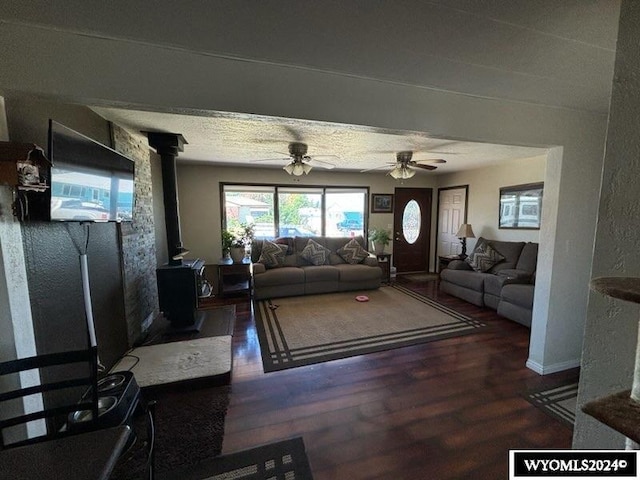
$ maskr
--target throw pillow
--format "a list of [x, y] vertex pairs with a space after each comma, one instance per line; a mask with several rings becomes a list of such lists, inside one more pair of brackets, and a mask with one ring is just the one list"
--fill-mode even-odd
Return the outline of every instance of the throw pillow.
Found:
[[281, 245], [265, 240], [263, 244], [260, 256], [258, 262], [264, 264], [266, 268], [275, 268], [284, 266], [285, 255], [287, 251], [287, 245]]
[[361, 262], [370, 255], [355, 239], [351, 239], [349, 242], [339, 249], [337, 250], [337, 254], [342, 258], [349, 264], [356, 264]]
[[303, 259], [314, 265], [322, 265], [326, 264], [330, 254], [330, 250], [321, 245], [317, 242], [312, 239], [309, 239], [305, 247], [300, 254]]
[[289, 255], [293, 253], [294, 247], [294, 241], [293, 237], [279, 237], [274, 240], [273, 239], [273, 243], [281, 245], [286, 245], [288, 248], [286, 254], [287, 255]]
[[484, 244], [479, 248], [474, 251], [474, 253], [465, 260], [475, 271], [482, 272], [486, 272], [498, 263], [506, 258], [488, 244]]

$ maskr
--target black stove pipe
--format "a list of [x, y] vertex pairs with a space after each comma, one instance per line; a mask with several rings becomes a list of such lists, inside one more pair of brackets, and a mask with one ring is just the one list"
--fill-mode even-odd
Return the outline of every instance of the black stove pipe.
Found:
[[168, 252], [170, 265], [180, 265], [182, 261], [182, 255], [187, 252], [182, 245], [180, 224], [176, 164], [177, 155], [184, 150], [183, 146], [188, 143], [181, 134], [156, 132], [142, 132], [147, 135], [150, 146], [160, 155], [161, 159], [163, 186], [163, 193]]

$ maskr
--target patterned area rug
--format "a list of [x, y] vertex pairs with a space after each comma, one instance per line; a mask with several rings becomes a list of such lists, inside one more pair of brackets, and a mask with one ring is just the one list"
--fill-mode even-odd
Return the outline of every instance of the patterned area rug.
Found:
[[577, 405], [577, 401], [578, 383], [576, 382], [536, 391], [528, 392], [524, 396], [528, 401], [548, 414], [561, 421], [572, 428], [575, 421], [575, 416]]
[[159, 480], [177, 479], [182, 480], [307, 480], [313, 479], [302, 438], [298, 437], [293, 439], [282, 441], [243, 451], [211, 459], [186, 469], [169, 472], [159, 476]]
[[[395, 285], [364, 292], [345, 292], [262, 300], [255, 305], [257, 330], [261, 348], [264, 372], [268, 372], [427, 342], [476, 332], [487, 325], [454, 311], [436, 302], [399, 285]], [[369, 296], [369, 302], [356, 302], [356, 297], [363, 294]]]

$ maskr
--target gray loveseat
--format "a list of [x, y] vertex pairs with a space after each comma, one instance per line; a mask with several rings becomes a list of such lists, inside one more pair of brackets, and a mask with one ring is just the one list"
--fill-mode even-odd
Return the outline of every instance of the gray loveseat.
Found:
[[[382, 271], [375, 256], [370, 253], [362, 262], [355, 264], [348, 263], [337, 253], [351, 238], [315, 236], [311, 237], [293, 237], [277, 239], [277, 243], [288, 245], [283, 265], [275, 268], [269, 268], [259, 261], [263, 242], [255, 239], [252, 246], [254, 298], [260, 299], [344, 291], [372, 289], [379, 288], [381, 283]], [[302, 257], [301, 253], [310, 238], [331, 251], [326, 264], [314, 265]], [[366, 244], [363, 237], [359, 236], [354, 239], [366, 250]]]
[[484, 272], [474, 270], [467, 261], [457, 260], [453, 261], [440, 273], [440, 289], [444, 292], [465, 300], [477, 306], [485, 306], [497, 310], [499, 314], [524, 325], [530, 326], [533, 303], [534, 283], [538, 249], [538, 243], [512, 242], [488, 240], [480, 237], [477, 242], [474, 250], [470, 256], [474, 254], [487, 243], [504, 258]]

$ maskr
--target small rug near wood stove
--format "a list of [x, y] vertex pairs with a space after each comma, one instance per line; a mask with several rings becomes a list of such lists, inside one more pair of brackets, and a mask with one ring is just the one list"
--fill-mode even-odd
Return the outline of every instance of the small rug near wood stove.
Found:
[[551, 387], [548, 387], [543, 390], [531, 391], [524, 394], [525, 399], [549, 415], [552, 416], [572, 428], [575, 422], [575, 416], [577, 405], [578, 382]]
[[313, 480], [302, 438], [298, 437], [292, 439], [274, 443], [243, 451], [210, 459], [188, 468], [166, 473], [159, 476], [159, 480], [229, 480], [233, 479], [242, 480]]
[[[467, 317], [399, 285], [394, 285], [363, 292], [345, 292], [282, 298], [258, 301], [255, 306], [257, 330], [262, 354], [264, 371], [269, 372], [428, 342], [445, 338], [478, 332], [485, 324]], [[357, 302], [355, 297], [364, 294], [370, 298], [367, 302]]]

